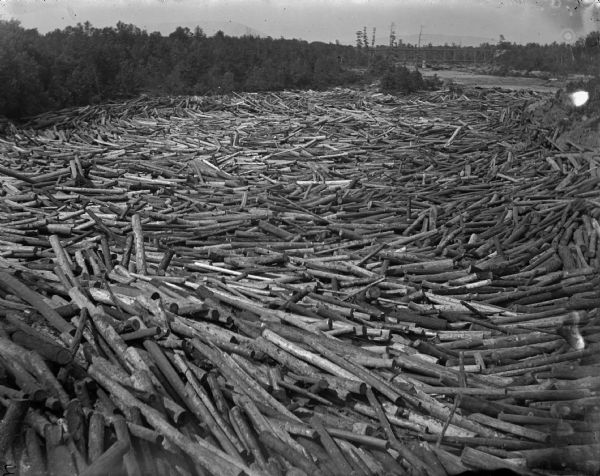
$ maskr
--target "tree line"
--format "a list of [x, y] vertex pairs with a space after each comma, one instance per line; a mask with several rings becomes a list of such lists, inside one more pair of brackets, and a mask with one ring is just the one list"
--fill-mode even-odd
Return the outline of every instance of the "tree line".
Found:
[[563, 76], [569, 73], [579, 73], [600, 76], [600, 31], [595, 31], [579, 39], [573, 44], [555, 42], [551, 44], [542, 45], [535, 43], [529, 43], [524, 45], [507, 42], [500, 42], [497, 47], [497, 56], [495, 60], [499, 72], [507, 73], [511, 71], [542, 71]]
[[[248, 36], [239, 38], [226, 36], [221, 31], [209, 37], [200, 29], [176, 28], [168, 37], [156, 32], [150, 33], [133, 25], [120, 22], [114, 27], [95, 28], [88, 22], [42, 34], [35, 29], [25, 29], [15, 20], [0, 22], [0, 117], [21, 118], [50, 110], [136, 96], [140, 94], [184, 94], [197, 95], [227, 93], [233, 91], [259, 91], [289, 89], [321, 89], [333, 86], [381, 80], [382, 90], [403, 93], [436, 87], [435, 83], [423, 80], [419, 73], [398, 65], [385, 50], [374, 46], [374, 33], [369, 47], [367, 30], [361, 31], [362, 47], [298, 40], [263, 38]], [[517, 70], [525, 71], [540, 70], [555, 74], [577, 72], [600, 75], [600, 32], [595, 32], [571, 45], [554, 43], [550, 45], [498, 43], [493, 63], [495, 73], [505, 74]]]
[[0, 21], [0, 115], [16, 118], [32, 115], [43, 111], [147, 94], [183, 94], [200, 95], [238, 90], [253, 91], [312, 88], [317, 89], [352, 83], [358, 79], [357, 69], [368, 65], [368, 56], [350, 46], [293, 40], [251, 37], [229, 37], [220, 32], [208, 38], [199, 27], [193, 31], [180, 27], [166, 37], [157, 32], [149, 33], [133, 25], [120, 22], [115, 27], [95, 28], [88, 22], [41, 35], [36, 29], [25, 29], [16, 21]]

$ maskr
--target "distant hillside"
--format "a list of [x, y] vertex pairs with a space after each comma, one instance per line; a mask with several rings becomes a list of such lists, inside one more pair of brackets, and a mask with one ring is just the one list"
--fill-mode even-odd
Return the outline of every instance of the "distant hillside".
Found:
[[[447, 44], [450, 45], [454, 44], [462, 46], [478, 46], [483, 43], [488, 43], [493, 44], [497, 43], [497, 39], [474, 36], [460, 35], [428, 34], [423, 33], [421, 39], [421, 45], [427, 45], [430, 43], [435, 46]], [[411, 35], [399, 35], [398, 37], [405, 43], [418, 44], [419, 38], [419, 34], [413, 34]]]
[[199, 26], [207, 36], [212, 36], [218, 31], [222, 31], [225, 35], [235, 37], [249, 36], [266, 37], [264, 33], [247, 25], [230, 21], [189, 21], [187, 22], [166, 22], [162, 23], [146, 24], [145, 28], [148, 32], [157, 31], [166, 36], [173, 32], [178, 26], [187, 27], [193, 31], [196, 26]]

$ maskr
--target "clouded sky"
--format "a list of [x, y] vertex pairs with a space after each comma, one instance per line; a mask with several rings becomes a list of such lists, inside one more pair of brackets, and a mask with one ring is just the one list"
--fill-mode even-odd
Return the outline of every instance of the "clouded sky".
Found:
[[433, 34], [468, 36], [497, 39], [502, 33], [509, 42], [554, 42], [570, 41], [600, 27], [600, 0], [43, 0], [0, 0], [0, 19], [17, 18], [26, 28], [37, 28], [41, 33], [88, 20], [96, 27], [113, 26], [120, 20], [153, 31], [169, 25], [212, 22], [216, 24], [231, 22], [239, 23], [272, 37], [300, 38], [311, 41], [354, 43], [355, 31], [367, 25], [370, 36], [373, 27], [377, 28], [377, 43], [386, 43], [392, 21], [398, 36], [417, 34], [422, 24], [424, 35]]

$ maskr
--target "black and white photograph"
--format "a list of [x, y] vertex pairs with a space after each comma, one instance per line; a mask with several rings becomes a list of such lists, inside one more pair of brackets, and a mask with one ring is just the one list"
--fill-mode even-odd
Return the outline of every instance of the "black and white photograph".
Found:
[[600, 0], [0, 0], [0, 476], [600, 476]]

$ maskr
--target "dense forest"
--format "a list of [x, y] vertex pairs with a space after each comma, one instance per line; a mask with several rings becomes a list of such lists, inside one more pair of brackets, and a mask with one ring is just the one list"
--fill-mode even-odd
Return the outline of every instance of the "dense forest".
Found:
[[600, 31], [595, 31], [577, 40], [573, 45], [564, 43], [555, 43], [544, 45], [530, 43], [523, 45], [501, 41], [497, 46], [497, 54], [495, 62], [499, 72], [520, 71], [543, 71], [555, 74], [579, 73], [600, 76]]
[[[494, 45], [487, 43], [482, 44], [478, 47], [453, 45], [435, 46], [431, 44], [423, 45], [419, 48], [415, 45], [401, 44], [389, 47], [377, 46], [373, 48], [364, 44], [356, 45], [360, 49], [369, 49], [375, 57], [375, 61], [381, 62], [390, 56], [400, 58], [406, 57], [413, 58], [433, 59], [437, 64], [445, 58], [453, 58], [465, 65], [473, 62], [474, 55], [479, 49], [479, 57], [484, 56], [492, 68], [489, 72], [502, 75], [509, 74], [521, 75], [536, 72], [543, 72], [556, 76], [563, 76], [576, 73], [600, 76], [600, 31], [595, 31], [571, 44], [565, 43], [538, 44], [536, 43], [520, 44], [501, 41]], [[403, 54], [393, 53], [401, 50]]]
[[10, 117], [21, 117], [47, 110], [141, 94], [195, 94], [225, 93], [234, 90], [251, 91], [310, 88], [322, 88], [351, 82], [357, 79], [356, 67], [366, 67], [368, 60], [367, 55], [353, 47], [334, 44], [246, 36], [241, 38], [229, 37], [220, 32], [209, 38], [198, 28], [194, 31], [179, 27], [166, 38], [157, 32], [149, 33], [133, 25], [121, 23], [111, 28], [95, 28], [86, 23], [41, 35], [35, 29], [23, 29], [17, 21], [2, 21], [0, 28], [0, 114]]
[[[382, 79], [382, 90], [404, 92], [433, 87], [435, 83], [424, 81], [419, 73], [393, 63], [391, 52], [366, 43], [360, 47], [295, 40], [251, 37], [229, 37], [220, 32], [208, 38], [198, 27], [194, 31], [180, 27], [166, 37], [157, 32], [149, 33], [133, 25], [120, 22], [114, 27], [95, 28], [88, 22], [41, 35], [36, 29], [25, 29], [16, 21], [0, 21], [0, 114], [12, 118], [21, 118], [49, 110], [136, 96], [140, 94], [185, 94], [198, 95], [244, 91], [254, 91], [310, 88], [317, 89]], [[502, 42], [498, 45], [493, 65], [496, 72], [543, 70], [553, 73], [580, 72], [600, 75], [600, 33], [592, 33], [572, 46], [564, 44], [540, 45], [535, 44], [521, 45]]]

